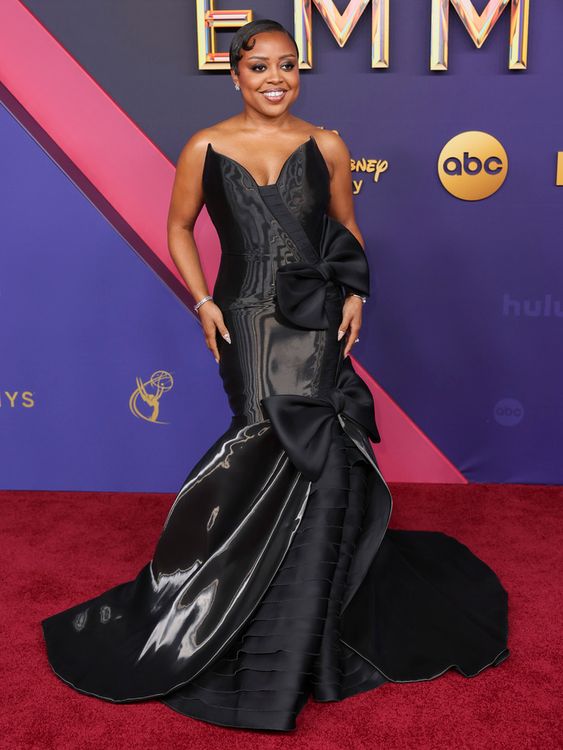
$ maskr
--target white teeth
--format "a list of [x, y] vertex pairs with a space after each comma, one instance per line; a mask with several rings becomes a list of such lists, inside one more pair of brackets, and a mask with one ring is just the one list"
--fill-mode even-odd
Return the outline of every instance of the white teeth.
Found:
[[270, 98], [276, 98], [285, 93], [283, 90], [278, 90], [280, 91], [275, 91], [263, 92], [264, 95]]

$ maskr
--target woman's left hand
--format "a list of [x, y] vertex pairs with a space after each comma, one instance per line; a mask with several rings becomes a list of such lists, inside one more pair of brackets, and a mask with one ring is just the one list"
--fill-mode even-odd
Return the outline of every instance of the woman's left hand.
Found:
[[339, 327], [338, 336], [340, 340], [345, 333], [348, 333], [347, 339], [343, 354], [343, 359], [348, 355], [358, 336], [362, 322], [362, 313], [363, 303], [359, 296], [352, 295], [348, 295], [345, 300], [343, 306], [343, 312], [342, 321]]

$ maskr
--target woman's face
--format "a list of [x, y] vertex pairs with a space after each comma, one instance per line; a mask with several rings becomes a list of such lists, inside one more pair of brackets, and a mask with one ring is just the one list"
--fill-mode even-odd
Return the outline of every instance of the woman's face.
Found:
[[297, 54], [292, 41], [285, 32], [276, 31], [260, 32], [249, 39], [250, 43], [255, 42], [251, 50], [241, 50], [242, 57], [239, 63], [239, 76], [231, 70], [231, 76], [240, 86], [243, 99], [246, 104], [264, 114], [277, 116], [284, 112], [297, 98], [299, 91], [299, 71]]

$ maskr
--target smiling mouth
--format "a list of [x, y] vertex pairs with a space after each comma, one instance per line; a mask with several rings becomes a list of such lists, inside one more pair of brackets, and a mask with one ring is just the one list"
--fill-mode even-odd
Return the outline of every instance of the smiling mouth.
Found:
[[274, 102], [278, 102], [282, 100], [286, 94], [286, 90], [280, 89], [275, 90], [271, 90], [259, 92], [269, 101]]

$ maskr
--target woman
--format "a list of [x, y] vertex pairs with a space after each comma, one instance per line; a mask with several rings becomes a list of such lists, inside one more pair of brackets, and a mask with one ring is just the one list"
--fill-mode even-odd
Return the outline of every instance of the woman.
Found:
[[[292, 116], [289, 111], [299, 92], [298, 50], [291, 35], [275, 21], [254, 21], [238, 30], [231, 45], [231, 76], [243, 99], [243, 112], [192, 136], [179, 157], [169, 216], [169, 250], [193, 295], [208, 346], [215, 358], [233, 413], [231, 424], [190, 471], [169, 513], [153, 557], [135, 579], [42, 621], [49, 659], [55, 673], [79, 691], [117, 702], [157, 698], [180, 713], [224, 726], [290, 731], [309, 695], [318, 701], [337, 701], [384, 683], [429, 680], [453, 667], [468, 677], [507, 658], [507, 594], [493, 571], [460, 542], [440, 532], [388, 530], [393, 499], [377, 465], [370, 441], [380, 441], [370, 391], [354, 370], [348, 356], [360, 330], [363, 305], [369, 294], [369, 269], [354, 214], [348, 149], [338, 135]], [[204, 201], [221, 239], [222, 259], [212, 297], [209, 293], [193, 238], [193, 226]]]

